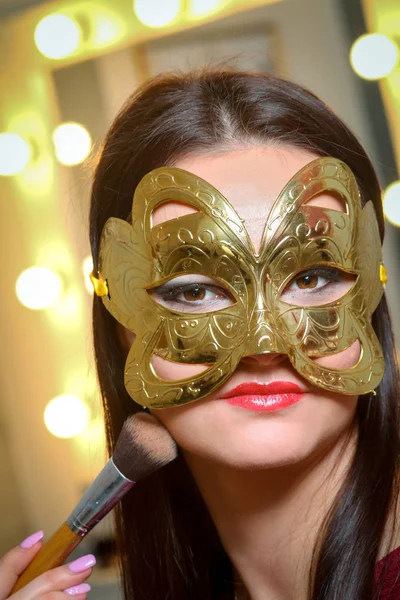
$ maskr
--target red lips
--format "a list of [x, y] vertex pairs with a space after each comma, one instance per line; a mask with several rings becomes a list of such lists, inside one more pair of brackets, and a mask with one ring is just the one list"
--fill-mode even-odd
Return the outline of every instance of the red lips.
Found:
[[281, 381], [276, 381], [266, 384], [254, 382], [243, 383], [231, 390], [221, 397], [221, 400], [225, 400], [227, 403], [248, 411], [259, 413], [280, 411], [299, 402], [304, 395], [303, 391], [298, 385], [291, 382]]
[[268, 395], [293, 393], [302, 394], [303, 390], [295, 383], [284, 381], [275, 381], [267, 384], [253, 382], [243, 383], [224, 394], [221, 398], [222, 399], [245, 395]]

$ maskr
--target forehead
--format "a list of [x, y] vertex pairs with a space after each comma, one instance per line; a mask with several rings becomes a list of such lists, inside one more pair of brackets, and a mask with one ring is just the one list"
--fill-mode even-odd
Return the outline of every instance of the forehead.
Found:
[[[215, 187], [234, 207], [239, 216], [244, 219], [245, 226], [256, 248], [258, 248], [268, 215], [276, 198], [289, 180], [302, 168], [316, 158], [317, 154], [301, 149], [278, 146], [253, 146], [248, 148], [243, 148], [209, 154], [193, 154], [176, 161], [173, 166], [184, 169], [200, 177]], [[192, 212], [178, 203], [170, 202], [159, 207], [153, 216], [153, 225]], [[329, 194], [324, 194], [311, 202], [332, 208], [341, 208], [336, 205], [338, 201]]]

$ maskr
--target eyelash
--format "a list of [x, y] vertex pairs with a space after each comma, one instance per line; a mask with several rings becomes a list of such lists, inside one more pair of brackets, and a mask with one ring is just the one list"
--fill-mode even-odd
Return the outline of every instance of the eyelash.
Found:
[[287, 292], [289, 287], [298, 280], [308, 276], [315, 276], [319, 278], [321, 277], [327, 280], [328, 282], [317, 288], [301, 289], [300, 287], [290, 292], [300, 292], [316, 294], [321, 293], [327, 289], [331, 284], [340, 282], [344, 273], [341, 270], [334, 267], [324, 266], [320, 266], [309, 269], [299, 273], [288, 283], [283, 293]]
[[[222, 288], [211, 284], [192, 283], [176, 286], [172, 286], [168, 289], [163, 291], [163, 286], [160, 287], [155, 295], [156, 296], [165, 302], [174, 303], [178, 305], [186, 305], [195, 306], [206, 303], [210, 304], [221, 299], [232, 299], [229, 293]], [[220, 298], [215, 298], [211, 300], [199, 299], [198, 301], [192, 300], [193, 301], [178, 298], [179, 295], [189, 291], [196, 290], [207, 292], [211, 291], [220, 296]]]
[[[210, 284], [193, 282], [185, 284], [177, 285], [165, 284], [153, 290], [154, 296], [165, 303], [174, 304], [177, 306], [189, 306], [193, 307], [200, 306], [211, 305], [222, 300], [233, 300], [229, 292], [221, 287]], [[282, 294], [301, 292], [309, 294], [316, 294], [321, 293], [333, 283], [339, 282], [343, 274], [342, 271], [336, 268], [327, 266], [321, 266], [306, 270], [296, 275], [288, 284]], [[307, 276], [313, 276], [322, 277], [329, 282], [316, 288], [303, 289], [299, 288], [292, 290], [287, 289], [298, 280]], [[183, 293], [192, 291], [195, 290], [206, 292], [212, 292], [218, 296], [210, 300], [202, 298], [195, 300], [187, 300], [178, 297]]]

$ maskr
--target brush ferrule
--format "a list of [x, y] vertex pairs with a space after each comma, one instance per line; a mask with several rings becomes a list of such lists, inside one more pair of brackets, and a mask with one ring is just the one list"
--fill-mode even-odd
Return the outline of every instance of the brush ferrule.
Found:
[[67, 520], [67, 523], [72, 532], [83, 537], [111, 510], [120, 499], [135, 483], [124, 476], [115, 465], [112, 458], [111, 458], [86, 492]]

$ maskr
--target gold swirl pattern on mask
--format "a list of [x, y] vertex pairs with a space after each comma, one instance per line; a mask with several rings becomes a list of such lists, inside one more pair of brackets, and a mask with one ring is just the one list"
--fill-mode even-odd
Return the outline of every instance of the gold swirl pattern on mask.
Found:
[[[101, 238], [99, 272], [108, 285], [109, 297], [102, 297], [104, 305], [119, 322], [137, 335], [127, 358], [124, 384], [132, 398], [144, 406], [158, 408], [183, 404], [203, 398], [215, 390], [232, 374], [242, 357], [256, 353], [273, 352], [286, 353], [298, 373], [317, 387], [346, 394], [361, 394], [377, 387], [383, 375], [384, 367], [381, 348], [369, 320], [383, 293], [380, 280], [381, 250], [377, 222], [371, 201], [362, 209], [357, 183], [350, 169], [338, 159], [324, 157], [311, 162], [291, 179], [276, 199], [267, 220], [259, 253], [256, 253], [242, 220], [228, 201], [212, 186], [197, 176], [181, 169], [162, 167], [146, 174], [135, 191], [132, 213], [132, 225], [114, 217], [107, 221]], [[201, 274], [221, 282], [234, 298], [234, 304], [221, 310], [192, 314], [178, 312], [157, 303], [147, 291], [183, 274]], [[354, 284], [343, 297], [327, 304], [315, 306], [291, 306], [280, 298], [284, 288], [295, 275], [316, 265], [332, 266], [357, 276]], [[177, 363], [208, 365], [202, 373], [184, 380], [166, 381], [157, 376], [151, 364], [153, 353]], [[348, 369], [329, 369], [318, 364], [314, 357], [329, 356], [346, 349], [358, 339], [361, 349], [358, 364]], [[152, 214], [157, 207], [168, 201], [181, 202], [195, 208], [196, 212], [152, 226]], [[309, 205], [308, 201], [323, 192], [333, 192], [341, 197], [345, 205], [345, 212]]]

